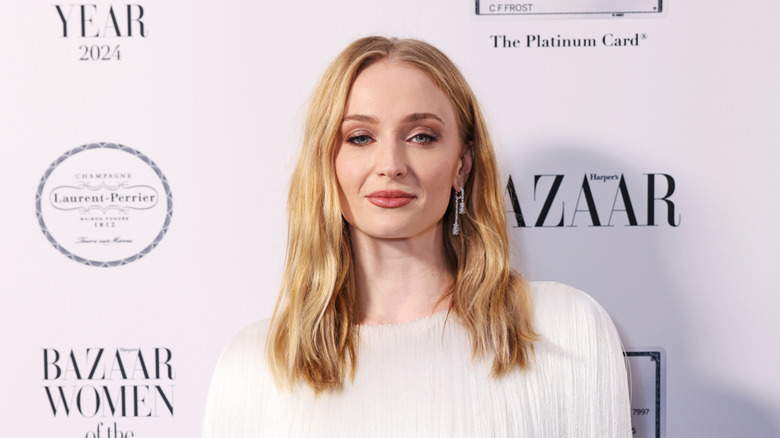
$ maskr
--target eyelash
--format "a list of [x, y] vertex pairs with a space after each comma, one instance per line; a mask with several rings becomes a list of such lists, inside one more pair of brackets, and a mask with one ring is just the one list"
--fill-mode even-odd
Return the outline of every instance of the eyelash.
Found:
[[418, 133], [414, 135], [409, 139], [413, 140], [419, 137], [423, 137], [425, 141], [420, 141], [416, 143], [423, 144], [430, 144], [434, 142], [438, 139], [438, 137], [434, 135], [426, 133]]
[[[367, 135], [363, 134], [361, 134], [357, 135], [351, 136], [347, 138], [347, 142], [353, 144], [357, 146], [362, 146], [367, 144], [371, 141], [371, 137]], [[362, 142], [358, 142], [358, 138], [359, 139], [365, 140]]]
[[[438, 140], [438, 136], [432, 134], [424, 133], [418, 133], [410, 137], [408, 141], [414, 141], [416, 138], [422, 141], [415, 141], [416, 143], [425, 145], [430, 144]], [[347, 142], [353, 144], [357, 146], [362, 146], [366, 145], [372, 141], [371, 136], [364, 134], [359, 134], [347, 138]]]

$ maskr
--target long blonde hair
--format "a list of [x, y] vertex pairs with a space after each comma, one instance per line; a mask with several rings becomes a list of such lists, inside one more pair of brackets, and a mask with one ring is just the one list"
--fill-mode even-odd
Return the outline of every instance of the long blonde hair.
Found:
[[286, 265], [282, 290], [275, 309], [267, 342], [267, 356], [273, 375], [280, 386], [289, 387], [302, 380], [316, 392], [341, 388], [348, 372], [353, 376], [357, 365], [358, 323], [358, 295], [348, 227], [341, 214], [334, 160], [344, 111], [350, 88], [358, 74], [371, 63], [384, 59], [411, 64], [427, 74], [449, 97], [458, 118], [462, 141], [473, 149], [474, 160], [465, 193], [466, 211], [461, 220], [461, 233], [456, 236], [449, 233], [454, 217], [449, 207], [443, 219], [444, 251], [454, 281], [441, 299], [450, 298], [450, 311], [471, 334], [474, 355], [493, 354], [492, 374], [496, 376], [527, 366], [536, 336], [532, 328], [530, 299], [526, 281], [511, 269], [503, 197], [492, 143], [482, 114], [473, 92], [453, 63], [438, 49], [422, 41], [410, 39], [391, 39], [373, 36], [356, 40], [340, 53], [328, 68], [313, 93], [306, 121], [302, 152], [292, 177], [288, 201], [289, 226]]

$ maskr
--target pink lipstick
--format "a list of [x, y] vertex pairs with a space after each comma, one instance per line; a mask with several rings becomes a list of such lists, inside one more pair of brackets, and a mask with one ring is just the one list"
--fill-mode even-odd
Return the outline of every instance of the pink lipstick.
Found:
[[384, 190], [382, 191], [377, 191], [372, 193], [367, 196], [368, 201], [377, 206], [385, 208], [396, 208], [401, 207], [411, 202], [415, 197], [411, 194], [397, 190]]

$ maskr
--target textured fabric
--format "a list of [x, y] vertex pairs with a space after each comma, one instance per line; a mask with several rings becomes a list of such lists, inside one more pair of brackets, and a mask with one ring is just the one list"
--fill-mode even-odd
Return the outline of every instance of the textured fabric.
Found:
[[609, 316], [591, 297], [565, 284], [531, 283], [535, 328], [542, 338], [536, 343], [531, 368], [496, 379], [490, 377], [491, 359], [472, 359], [470, 338], [466, 330], [444, 311], [412, 322], [389, 325], [361, 326], [356, 376], [342, 391], [326, 393], [316, 399], [309, 388], [301, 385], [292, 392], [277, 391], [266, 365], [263, 352], [269, 321], [263, 321], [246, 328], [233, 339], [220, 358], [213, 376], [205, 416], [203, 434], [204, 438], [311, 437], [574, 437], [580, 438], [631, 437], [627, 378], [620, 340]]

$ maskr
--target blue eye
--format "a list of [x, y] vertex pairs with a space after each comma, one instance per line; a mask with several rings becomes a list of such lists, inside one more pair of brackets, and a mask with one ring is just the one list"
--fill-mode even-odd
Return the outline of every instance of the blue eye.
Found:
[[410, 140], [411, 141], [416, 143], [425, 144], [429, 144], [433, 142], [437, 139], [435, 136], [428, 134], [421, 133], [413, 136]]
[[348, 138], [347, 142], [357, 145], [364, 145], [368, 144], [371, 140], [371, 138], [367, 135], [357, 135], [352, 137]]

